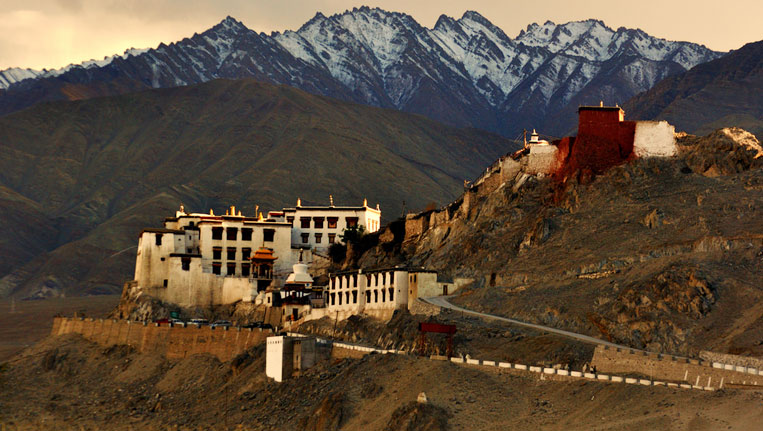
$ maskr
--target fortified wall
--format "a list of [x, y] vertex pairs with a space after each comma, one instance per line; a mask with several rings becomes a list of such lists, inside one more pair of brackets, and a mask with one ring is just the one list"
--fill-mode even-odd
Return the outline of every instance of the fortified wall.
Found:
[[214, 355], [221, 361], [226, 362], [251, 347], [265, 343], [266, 338], [273, 335], [273, 330], [257, 328], [250, 329], [201, 326], [191, 325], [187, 326], [138, 322], [112, 319], [90, 319], [58, 317], [54, 319], [51, 335], [78, 334], [89, 340], [104, 346], [121, 345], [128, 345], [143, 353], [159, 354], [171, 359], [180, 359], [191, 355], [206, 353]]
[[760, 370], [755, 368], [741, 367], [714, 362], [679, 357], [629, 349], [614, 348], [600, 345], [595, 348], [594, 354], [591, 365], [596, 367], [597, 371], [616, 374], [635, 374], [663, 380], [687, 382], [692, 385], [707, 387], [721, 388], [727, 385], [763, 386], [763, 375]]

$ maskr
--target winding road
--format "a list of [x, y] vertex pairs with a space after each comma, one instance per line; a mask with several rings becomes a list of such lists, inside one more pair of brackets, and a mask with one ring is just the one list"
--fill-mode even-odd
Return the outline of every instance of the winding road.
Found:
[[421, 298], [423, 301], [436, 306], [460, 312], [466, 314], [486, 319], [501, 321], [523, 327], [530, 328], [558, 335], [568, 338], [592, 344], [601, 345], [625, 349], [632, 349], [629, 347], [609, 342], [601, 339], [586, 335], [541, 325], [524, 322], [513, 319], [470, 310], [455, 305], [446, 300], [451, 296], [437, 296], [439, 297]]

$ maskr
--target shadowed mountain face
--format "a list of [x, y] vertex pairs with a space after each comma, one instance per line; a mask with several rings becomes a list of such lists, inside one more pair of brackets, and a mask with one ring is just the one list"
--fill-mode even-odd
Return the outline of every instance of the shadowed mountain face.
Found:
[[692, 133], [703, 134], [720, 127], [731, 125], [742, 127], [755, 134], [759, 137], [763, 136], [763, 60], [763, 41], [748, 44], [724, 57], [695, 67], [689, 71], [669, 77], [659, 83], [652, 89], [636, 96], [625, 105], [625, 109], [632, 118], [657, 119], [666, 120], [676, 125], [677, 129]]
[[530, 25], [513, 40], [477, 12], [467, 11], [459, 20], [443, 15], [432, 29], [423, 27], [408, 15], [364, 7], [328, 17], [318, 14], [298, 30], [268, 35], [254, 32], [230, 16], [209, 30], [178, 42], [148, 50], [127, 50], [124, 55], [54, 71], [8, 69], [0, 74], [0, 114], [12, 112], [40, 102], [55, 100], [72, 100], [131, 92], [138, 89], [183, 86], [220, 78], [251, 77], [261, 81], [291, 85], [309, 92], [366, 104], [422, 114], [456, 126], [481, 128], [514, 137], [523, 129], [536, 128], [547, 134], [562, 135], [575, 127], [574, 111], [579, 104], [622, 103], [662, 79], [723, 55], [696, 44], [654, 38], [637, 29], [612, 29], [595, 20], [556, 24], [552, 22]]
[[509, 141], [486, 132], [450, 128], [423, 117], [314, 96], [290, 87], [269, 85], [251, 80], [219, 80], [195, 86], [156, 90], [84, 101], [47, 103], [0, 118], [0, 137], [4, 150], [0, 155], [0, 219], [5, 233], [0, 243], [0, 295], [15, 292], [25, 295], [50, 290], [48, 294], [114, 291], [132, 276], [137, 235], [143, 227], [160, 226], [163, 217], [172, 215], [182, 201], [189, 210], [201, 212], [235, 205], [251, 216], [257, 204], [264, 211], [294, 204], [299, 196], [305, 204], [327, 203], [330, 193], [337, 204], [360, 204], [365, 196], [371, 206], [380, 203], [385, 220], [399, 216], [404, 206], [419, 209], [431, 202], [447, 203], [461, 193], [464, 179], [471, 179], [498, 156], [515, 149]]

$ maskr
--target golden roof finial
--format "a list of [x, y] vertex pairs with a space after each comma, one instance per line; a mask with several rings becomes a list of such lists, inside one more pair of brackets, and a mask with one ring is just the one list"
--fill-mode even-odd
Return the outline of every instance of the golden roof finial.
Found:
[[334, 206], [333, 195], [330, 194], [329, 199], [330, 197], [330, 206], [332, 207]]
[[262, 212], [259, 212], [258, 219], [258, 221], [262, 221], [264, 220]]
[[363, 206], [366, 207], [368, 206], [367, 201], [367, 200], [365, 197], [363, 201]]
[[301, 205], [301, 198], [298, 197], [297, 202], [297, 207], [300, 207]]

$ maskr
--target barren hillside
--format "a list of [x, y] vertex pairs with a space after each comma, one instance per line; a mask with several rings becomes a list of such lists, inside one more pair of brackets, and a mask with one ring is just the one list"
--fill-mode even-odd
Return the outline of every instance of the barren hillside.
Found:
[[[343, 359], [322, 362], [298, 377], [279, 384], [265, 378], [263, 349], [255, 349], [225, 364], [210, 356], [196, 355], [174, 362], [158, 356], [136, 353], [126, 346], [100, 347], [77, 336], [64, 336], [47, 340], [11, 360], [0, 374], [0, 423], [15, 429], [58, 430], [62, 429], [159, 430], [270, 430], [274, 429], [343, 430], [547, 429], [554, 430], [626, 429], [631, 430], [675, 429], [705, 430], [722, 429], [751, 429], [761, 422], [760, 392], [733, 390], [713, 392], [584, 381], [573, 383], [538, 380], [534, 377], [504, 374], [411, 356], [389, 355], [368, 355], [361, 359]], [[428, 404], [415, 403], [420, 392], [426, 392]]]
[[[612, 169], [599, 177], [580, 176], [562, 185], [548, 178], [518, 176], [494, 187], [478, 186], [447, 208], [394, 223], [374, 240], [378, 243], [353, 263], [366, 266], [406, 263], [439, 270], [447, 276], [474, 277], [475, 286], [461, 293], [453, 302], [470, 308], [586, 333], [639, 348], [689, 354], [701, 348], [745, 354], [763, 355], [763, 290], [760, 281], [763, 271], [763, 168], [760, 145], [752, 135], [738, 129], [724, 129], [705, 137], [683, 136], [679, 141], [681, 156], [668, 159], [642, 159]], [[426, 229], [417, 230], [423, 219]]]

